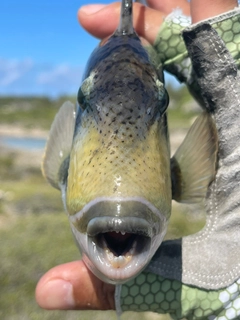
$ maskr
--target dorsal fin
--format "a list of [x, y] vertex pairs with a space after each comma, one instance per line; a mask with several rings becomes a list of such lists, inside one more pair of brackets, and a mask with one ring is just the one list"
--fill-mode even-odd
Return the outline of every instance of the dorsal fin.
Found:
[[135, 32], [133, 27], [132, 10], [132, 0], [122, 0], [121, 4], [121, 8], [120, 21], [117, 29], [115, 33], [115, 35], [130, 35], [135, 34]]

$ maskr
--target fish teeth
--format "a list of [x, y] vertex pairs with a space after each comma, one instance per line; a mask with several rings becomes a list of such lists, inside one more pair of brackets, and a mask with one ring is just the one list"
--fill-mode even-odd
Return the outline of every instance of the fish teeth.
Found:
[[122, 231], [121, 230], [121, 234], [124, 235], [125, 235], [126, 232]]
[[137, 243], [138, 242], [134, 241], [131, 248], [128, 253], [128, 254], [133, 255], [134, 255], [136, 249]]
[[121, 256], [123, 255], [117, 256], [115, 256], [109, 249], [105, 250], [108, 260], [111, 263], [112, 267], [117, 269], [120, 268], [124, 267], [125, 265], [129, 263], [132, 258], [132, 255], [127, 255]]

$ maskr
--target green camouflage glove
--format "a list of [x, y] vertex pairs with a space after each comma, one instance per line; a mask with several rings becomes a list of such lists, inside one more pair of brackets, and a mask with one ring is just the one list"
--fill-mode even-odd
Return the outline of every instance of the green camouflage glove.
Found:
[[[154, 48], [157, 53], [158, 61], [162, 65], [164, 69], [175, 76], [181, 82], [185, 82], [188, 86], [190, 91], [194, 97], [198, 100], [200, 104], [204, 104], [199, 93], [199, 88], [194, 75], [192, 72], [192, 64], [182, 37], [182, 31], [188, 26], [190, 26], [191, 21], [189, 17], [181, 15], [181, 10], [176, 10], [166, 18], [160, 29], [156, 40], [154, 44]], [[234, 10], [208, 20], [206, 21], [211, 24], [225, 43], [227, 48], [230, 52], [239, 68], [240, 64], [240, 10], [238, 8]]]
[[240, 280], [238, 280], [228, 287], [223, 289], [215, 290], [208, 290], [183, 284], [182, 282], [175, 280], [170, 280], [157, 275], [153, 273], [144, 272], [134, 279], [122, 286], [121, 301], [121, 305], [122, 311], [152, 311], [161, 314], [169, 313], [173, 319], [180, 319], [185, 318], [190, 320], [201, 319], [210, 319], [208, 320], [219, 319], [223, 320], [232, 319], [239, 319], [240, 313]]

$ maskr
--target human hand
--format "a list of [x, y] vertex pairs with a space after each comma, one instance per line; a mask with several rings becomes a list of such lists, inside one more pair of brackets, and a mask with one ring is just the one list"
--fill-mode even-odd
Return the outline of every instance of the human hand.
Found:
[[[151, 44], [153, 44], [159, 31], [159, 28], [166, 16], [171, 13], [174, 8], [181, 8], [184, 15], [191, 15], [192, 23], [197, 23], [198, 21], [212, 17], [228, 11], [234, 9], [238, 4], [237, 0], [217, 0], [213, 1], [205, 0], [200, 1], [198, 0], [191, 0], [191, 6], [187, 0], [164, 0], [160, 1], [156, 0], [148, 0], [148, 8], [139, 3], [134, 3], [134, 16], [133, 14], [134, 22], [133, 20], [134, 26], [139, 36], [144, 38]], [[120, 13], [120, 7], [119, 3], [113, 3], [109, 5], [93, 5], [93, 4], [85, 6], [79, 9], [78, 14], [78, 19], [83, 28], [95, 37], [102, 39], [108, 36], [114, 32], [118, 24]]]
[[[148, 2], [149, 8], [139, 3], [134, 3], [133, 16], [133, 21], [134, 27], [140, 37], [144, 38], [152, 45], [156, 37], [160, 26], [166, 16], [175, 8], [181, 8], [184, 14], [189, 15], [190, 13], [190, 7], [187, 0], [165, 0], [161, 1], [155, 0], [149, 0]], [[79, 9], [78, 16], [79, 23], [91, 34], [96, 37], [102, 39], [112, 34], [116, 30], [120, 15], [120, 2], [116, 3], [113, 3], [109, 5], [88, 5]]]
[[[114, 287], [104, 283], [93, 275], [92, 275], [81, 261], [76, 261], [56, 267], [47, 272], [39, 282], [36, 291], [36, 298], [40, 306], [47, 309], [97, 309], [101, 310], [114, 309]], [[149, 1], [151, 8], [146, 8], [139, 4], [135, 4], [134, 13], [135, 15], [134, 22], [137, 32], [151, 43], [153, 43], [158, 32], [159, 27], [167, 14], [171, 12], [173, 8], [181, 3], [184, 13], [188, 14], [190, 11], [189, 5], [187, 1], [172, 1], [170, 6], [170, 1], [162, 1], [160, 8], [157, 0], [153, 0]], [[86, 9], [78, 11], [79, 20], [84, 28], [94, 35], [100, 38], [104, 38], [113, 32], [116, 26], [119, 16], [119, 4], [112, 4], [91, 15], [86, 15]], [[191, 5], [191, 9], [193, 22], [209, 17], [209, 6], [205, 6], [211, 1], [196, 0], [192, 0]], [[216, 15], [234, 8], [237, 2], [236, 0], [220, 1], [214, 1], [214, 5], [211, 15]], [[194, 10], [194, 4], [198, 10]]]
[[114, 304], [114, 293], [115, 287], [112, 285], [104, 283], [90, 272], [82, 261], [75, 261], [69, 263], [63, 264], [50, 269], [40, 280], [36, 289], [36, 300], [41, 307], [45, 309], [72, 309], [86, 310], [90, 309], [103, 310], [108, 310], [115, 309]]

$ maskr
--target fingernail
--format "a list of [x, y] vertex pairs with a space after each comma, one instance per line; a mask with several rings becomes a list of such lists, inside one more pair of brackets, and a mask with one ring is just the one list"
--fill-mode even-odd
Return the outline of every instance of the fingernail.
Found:
[[47, 309], [67, 309], [72, 308], [75, 306], [75, 302], [73, 296], [73, 288], [71, 283], [63, 280], [61, 279], [56, 279], [58, 280], [53, 280], [48, 282], [44, 287], [44, 303], [43, 307]]
[[86, 5], [81, 7], [80, 10], [81, 12], [82, 10], [82, 13], [89, 15], [93, 14], [99, 11], [105, 7], [107, 6], [103, 4], [94, 4], [92, 5]]

